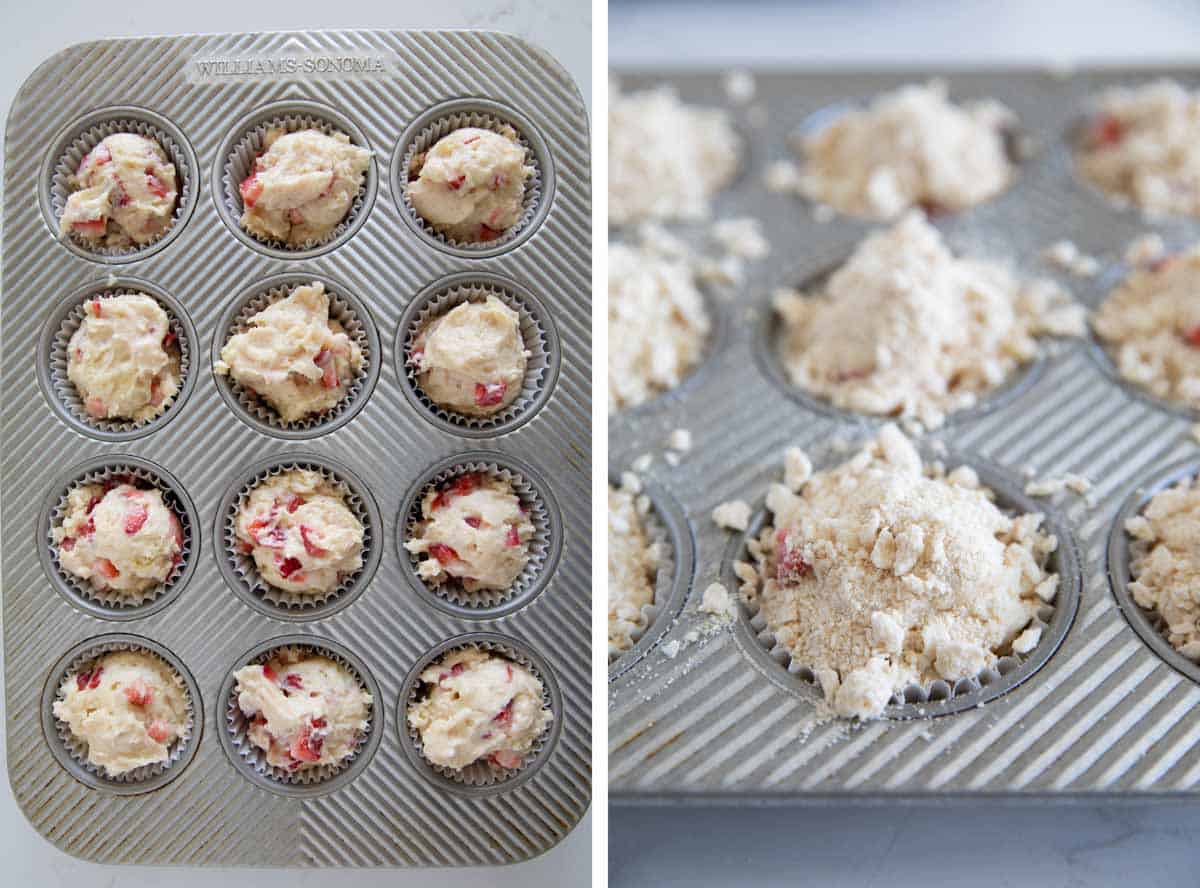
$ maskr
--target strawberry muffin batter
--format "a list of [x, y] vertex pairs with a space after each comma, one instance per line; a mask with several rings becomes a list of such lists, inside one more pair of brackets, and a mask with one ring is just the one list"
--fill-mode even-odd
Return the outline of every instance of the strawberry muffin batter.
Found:
[[426, 555], [418, 564], [417, 574], [423, 580], [437, 585], [452, 579], [460, 582], [467, 591], [508, 589], [522, 572], [529, 558], [528, 544], [535, 530], [508, 481], [481, 473], [472, 472], [459, 475], [444, 484], [441, 489], [427, 491], [422, 501], [421, 519], [404, 548], [413, 555]]
[[637, 508], [635, 495], [627, 489], [609, 487], [608, 518], [609, 543], [608, 564], [608, 640], [610, 657], [620, 653], [633, 646], [633, 636], [647, 625], [643, 609], [653, 603], [659, 556], [657, 548], [648, 541], [641, 516]]
[[1158, 397], [1200, 410], [1200, 245], [1182, 252], [1155, 258], [1135, 268], [1108, 296], [1094, 316], [1093, 327], [1108, 350], [1121, 377]]
[[494, 240], [521, 220], [526, 180], [533, 174], [533, 167], [526, 163], [526, 151], [512, 128], [506, 126], [502, 132], [470, 127], [455, 130], [437, 141], [432, 148], [412, 158], [407, 194], [416, 212], [439, 232], [459, 242], [485, 242]]
[[417, 372], [417, 380], [422, 390], [434, 403], [450, 411], [475, 416], [489, 416], [504, 410], [520, 395], [529, 354], [524, 347], [518, 314], [496, 297], [489, 295], [485, 301], [462, 303], [443, 315], [432, 319], [416, 336], [408, 360]]
[[246, 665], [234, 674], [238, 707], [249, 721], [247, 736], [251, 743], [265, 752], [267, 761], [272, 766], [294, 771], [315, 766], [337, 765], [353, 754], [365, 739], [372, 698], [349, 671], [329, 658], [285, 647], [265, 663]]
[[181, 380], [181, 362], [178, 344], [166, 313], [156, 300], [142, 293], [94, 298], [88, 302], [84, 319], [69, 341], [67, 374], [89, 416], [98, 419], [148, 421], [162, 412], [179, 391]]
[[338, 131], [329, 136], [312, 128], [288, 133], [280, 129], [268, 130], [264, 142], [265, 152], [256, 158], [253, 171], [239, 185], [243, 205], [242, 226], [259, 239], [279, 241], [297, 247], [321, 240], [330, 234], [345, 218], [360, 190], [371, 159], [371, 151], [351, 144], [348, 136]]
[[74, 235], [95, 246], [121, 248], [151, 243], [171, 226], [177, 199], [176, 171], [161, 147], [154, 141], [133, 133], [116, 133], [105, 138], [84, 157], [69, 183], [75, 189], [68, 197], [59, 225], [62, 236]]
[[184, 534], [178, 517], [164, 502], [160, 490], [137, 488], [130, 480], [78, 485], [69, 492], [62, 522], [51, 530], [59, 564], [66, 572], [89, 582], [97, 591], [135, 597], [165, 583], [182, 558]]
[[553, 719], [552, 711], [544, 707], [542, 682], [527, 669], [500, 656], [474, 648], [450, 651], [420, 674], [424, 696], [408, 708], [408, 724], [420, 735], [423, 754], [433, 764], [448, 768], [461, 769], [483, 759], [503, 769], [517, 768]]
[[1164, 79], [1136, 88], [1111, 88], [1100, 95], [1076, 151], [1076, 161], [1081, 174], [1115, 199], [1132, 203], [1151, 214], [1177, 214], [1200, 215], [1200, 92], [1189, 92], [1176, 82]]
[[98, 659], [85, 671], [70, 674], [64, 679], [53, 707], [55, 717], [68, 725], [73, 738], [87, 746], [87, 761], [101, 768], [112, 778], [141, 767], [168, 761], [171, 747], [190, 729], [186, 694], [179, 678], [169, 666], [157, 656], [144, 651], [110, 653]]
[[320, 281], [297, 287], [292, 293], [249, 318], [244, 331], [233, 335], [221, 350], [221, 360], [214, 363], [214, 373], [231, 376], [245, 389], [266, 401], [285, 422], [295, 422], [331, 409], [343, 399], [363, 365], [364, 358], [359, 344], [349, 337], [338, 322], [330, 318], [330, 301]]
[[293, 469], [268, 478], [252, 489], [236, 514], [235, 533], [241, 551], [252, 557], [264, 582], [283, 591], [303, 595], [330, 594], [347, 576], [360, 569], [363, 563], [364, 527], [345, 503], [342, 491], [317, 472], [305, 469]]

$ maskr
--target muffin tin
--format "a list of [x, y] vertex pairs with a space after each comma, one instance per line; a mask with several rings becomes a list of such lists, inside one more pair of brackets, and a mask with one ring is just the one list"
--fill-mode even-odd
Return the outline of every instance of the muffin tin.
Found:
[[[709, 300], [717, 330], [727, 330], [680, 388], [610, 418], [610, 477], [617, 477], [642, 454], [654, 453], [645, 488], [674, 535], [695, 537], [695, 560], [687, 566], [690, 591], [681, 611], [645, 634], [654, 644], [630, 664], [615, 660], [608, 685], [610, 798], [624, 802], [695, 801], [751, 802], [817, 799], [939, 799], [952, 796], [1048, 796], [1195, 797], [1200, 791], [1200, 748], [1194, 731], [1200, 672], [1153, 643], [1153, 622], [1124, 596], [1122, 534], [1112, 528], [1164, 479], [1197, 467], [1192, 411], [1168, 408], [1114, 378], [1103, 350], [1088, 340], [1045, 343], [1042, 356], [971, 411], [951, 415], [943, 428], [922, 436], [923, 452], [976, 467], [1004, 504], [1027, 509], [1026, 481], [1078, 473], [1093, 481], [1092, 491], [1031, 500], [1062, 538], [1058, 565], [1066, 582], [1077, 562], [1078, 608], [1062, 590], [1035, 651], [983, 686], [942, 689], [944, 699], [895, 701], [882, 720], [860, 725], [820, 716], [813, 686], [764, 647], [749, 608], [741, 606], [734, 627], [687, 641], [707, 620], [697, 610], [703, 590], [715, 580], [736, 591], [731, 562], [744, 551], [744, 535], [720, 530], [709, 517], [716, 504], [742, 498], [760, 515], [768, 483], [781, 479], [783, 448], [799, 444], [823, 467], [848, 458], [881, 421], [838, 411], [786, 385], [770, 350], [775, 332], [769, 293], [816, 281], [880, 224], [840, 215], [821, 223], [799, 196], [769, 192], [762, 179], [769, 162], [792, 160], [788, 137], [841, 109], [903, 84], [943, 76], [955, 101], [994, 97], [1013, 109], [1034, 146], [1009, 189], [980, 206], [934, 219], [954, 250], [1011, 261], [1021, 277], [1055, 277], [1089, 308], [1097, 306], [1120, 275], [1123, 249], [1137, 234], [1156, 230], [1173, 249], [1200, 241], [1200, 220], [1174, 217], [1152, 220], [1117, 206], [1074, 174], [1070, 139], [1089, 97], [1107, 86], [1172, 75], [1194, 90], [1200, 83], [1196, 70], [1100, 69], [1063, 74], [1037, 70], [911, 70], [878, 71], [756, 71], [757, 96], [748, 107], [730, 104], [722, 88], [723, 71], [616, 71], [624, 91], [670, 82], [687, 102], [727, 108], [748, 142], [743, 174], [714, 200], [714, 217], [757, 216], [773, 248], [767, 259], [748, 263], [745, 284]], [[1041, 259], [1041, 252], [1062, 238], [1102, 261], [1095, 278], [1074, 277]], [[694, 445], [674, 468], [662, 458], [672, 430], [689, 428]], [[702, 225], [669, 224], [669, 229], [702, 244]], [[610, 238], [632, 238], [632, 230], [613, 229]]]
[[[467, 31], [327, 31], [126, 39], [76, 45], [47, 60], [21, 87], [7, 124], [1, 382], [8, 399], [2, 433], [4, 624], [9, 778], [16, 800], [37, 831], [72, 855], [109, 863], [272, 866], [494, 866], [534, 857], [552, 847], [576, 825], [590, 802], [590, 352], [590, 213], [588, 120], [572, 80], [544, 52], [508, 35]], [[519, 423], [471, 431], [433, 422], [405, 391], [405, 369], [394, 362], [406, 310], [430, 286], [475, 279], [528, 295], [554, 350], [532, 407]], [[547, 500], [545, 553], [529, 594], [499, 614], [437, 608], [409, 576], [407, 554], [397, 547], [413, 485], [461, 461], [521, 466]], [[429, 777], [402, 731], [401, 687], [416, 665], [439, 646], [466, 643], [479, 635], [527, 655], [545, 673], [558, 718], [528, 767], [486, 789]], [[390, 168], [413, 126], [446, 103], [468, 98], [514, 120], [538, 155], [542, 187], [521, 233], [475, 256], [446, 251], [413, 228]], [[362, 320], [372, 362], [351, 403], [325, 422], [293, 430], [248, 414], [211, 364], [239, 308], [257, 293], [311, 279], [325, 281]], [[371, 526], [364, 569], [348, 588], [312, 610], [282, 607], [245, 587], [225, 548], [227, 499], [267, 465], [322, 465], [352, 487]], [[374, 695], [370, 734], [353, 762], [328, 779], [294, 785], [246, 764], [229, 719], [227, 677], [241, 664], [284, 642], [334, 652], [352, 666]], [[45, 527], [67, 483], [86, 473], [124, 464], [152, 473], [175, 491], [191, 532], [182, 573], [145, 608], [113, 609], [92, 602], [58, 574]], [[146, 781], [96, 781], [67, 754], [46, 708], [69, 661], [107, 643], [148, 647], [177, 665], [192, 691], [196, 722], [185, 754]], [[350, 220], [331, 241], [295, 252], [238, 235], [224, 171], [249, 127], [267, 117], [323, 114], [374, 151], [368, 185]], [[184, 389], [164, 417], [133, 429], [100, 428], [80, 418], [62, 394], [53, 341], [84, 294], [122, 288], [142, 289], [164, 302], [187, 337], [189, 369]], [[55, 170], [81, 135], [110, 120], [143, 120], [171, 134], [188, 198], [171, 230], [147, 249], [105, 256], [57, 238]]]

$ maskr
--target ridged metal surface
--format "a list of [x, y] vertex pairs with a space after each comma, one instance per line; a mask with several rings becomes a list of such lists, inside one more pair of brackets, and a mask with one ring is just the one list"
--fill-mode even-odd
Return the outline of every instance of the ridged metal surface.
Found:
[[[907, 82], [944, 75], [955, 99], [996, 97], [1014, 109], [1038, 146], [1013, 188], [982, 207], [936, 220], [955, 249], [1011, 260], [1021, 276], [1056, 276], [1090, 307], [1099, 303], [1130, 238], [1155, 229], [1175, 248], [1200, 239], [1200, 222], [1180, 219], [1149, 223], [1135, 212], [1117, 210], [1073, 176], [1066, 137], [1089, 95], [1108, 84], [1141, 82], [1167, 72], [1196, 88], [1196, 72], [1111, 69], [1080, 72], [1068, 78], [1037, 71], [760, 72], [757, 101], [770, 110], [766, 127], [756, 128], [736, 109], [739, 130], [749, 136], [746, 173], [715, 202], [718, 216], [758, 215], [773, 246], [769, 259], [750, 265], [747, 283], [721, 306], [732, 332], [683, 388], [610, 421], [610, 463], [625, 467], [641, 453], [661, 451], [672, 428], [690, 428], [695, 444], [677, 469], [656, 458], [650, 474], [682, 503], [697, 539], [697, 568], [685, 613], [643, 661], [609, 685], [610, 793], [619, 800], [706, 799], [778, 800], [829, 797], [903, 798], [958, 794], [1195, 797], [1200, 786], [1200, 687], [1164, 662], [1134, 633], [1116, 606], [1105, 570], [1108, 531], [1124, 499], [1154, 473], [1197, 450], [1187, 411], [1170, 411], [1118, 383], [1093, 345], [1082, 341], [1054, 347], [1031, 385], [994, 409], [952, 422], [935, 435], [957, 453], [976, 454], [1019, 480], [1026, 465], [1045, 478], [1076, 471], [1095, 482], [1088, 499], [1068, 494], [1045, 502], [1074, 536], [1084, 563], [1080, 610], [1060, 649], [1025, 683], [983, 708], [937, 718], [849, 727], [846, 722], [815, 723], [812, 703], [782, 687], [751, 652], [755, 639], [744, 623], [665, 657], [661, 646], [695, 628], [699, 593], [718, 577], [731, 538], [709, 519], [713, 506], [734, 498], [760, 503], [768, 481], [777, 479], [785, 445], [819, 446], [863, 430], [863, 423], [811, 408], [784, 394], [753, 355], [761, 346], [770, 289], [799, 283], [849, 252], [871, 225], [842, 218], [821, 225], [797, 198], [768, 192], [761, 179], [767, 161], [790, 158], [786, 139], [811, 113], [839, 101], [865, 98]], [[670, 81], [688, 101], [727, 106], [718, 71], [617, 72], [625, 89]], [[1065, 237], [1111, 266], [1099, 280], [1073, 278], [1046, 265], [1038, 253]]]
[[[23, 86], [8, 122], [5, 180], [2, 383], [8, 404], [3, 425], [3, 587], [9, 778], [21, 809], [43, 836], [74, 855], [111, 863], [332, 866], [501, 864], [529, 858], [555, 845], [578, 822], [590, 800], [590, 427], [590, 217], [588, 123], [580, 94], [557, 62], [516, 38], [491, 33], [337, 31], [118, 40], [73, 46], [43, 64]], [[34, 346], [39, 330], [59, 299], [108, 270], [65, 250], [42, 220], [36, 196], [39, 166], [52, 134], [98, 106], [132, 103], [156, 110], [177, 124], [196, 150], [201, 178], [198, 206], [183, 232], [162, 251], [119, 269], [162, 286], [185, 305], [198, 330], [199, 384], [176, 418], [148, 437], [122, 444], [101, 444], [67, 427], [50, 409], [36, 383]], [[216, 569], [221, 544], [211, 536], [218, 499], [237, 472], [257, 461], [303, 450], [344, 462], [368, 484], [383, 513], [383, 563], [361, 598], [335, 616], [313, 623], [285, 624], [250, 610], [227, 586]], [[361, 413], [344, 427], [314, 441], [289, 442], [258, 433], [235, 417], [218, 395], [206, 354], [223, 308], [245, 287], [274, 273], [310, 270], [341, 281], [366, 302], [379, 327], [385, 364], [380, 381]], [[481, 448], [514, 455], [538, 468], [553, 488], [564, 517], [564, 553], [547, 591], [518, 613], [493, 621], [455, 620], [422, 602], [401, 576], [394, 527], [403, 491], [426, 466], [455, 453]], [[562, 338], [563, 367], [550, 401], [528, 424], [500, 438], [467, 441], [437, 429], [414, 410], [400, 391], [392, 345], [400, 315], [414, 294], [444, 275], [472, 268], [505, 275], [535, 292], [553, 314]], [[145, 456], [175, 473], [199, 509], [202, 540], [196, 574], [178, 599], [153, 617], [115, 625], [77, 612], [53, 589], [36, 556], [34, 523], [50, 481], [68, 466], [100, 454]], [[382, 687], [385, 735], [369, 767], [350, 785], [318, 800], [284, 799], [253, 785], [236, 772], [219, 748], [219, 683], [234, 659], [259, 641], [297, 631], [339, 641], [365, 661]], [[436, 791], [417, 773], [400, 748], [397, 697], [405, 674], [422, 654], [448, 638], [481, 629], [521, 638], [549, 662], [564, 693], [564, 730], [546, 767], [513, 792], [476, 800]], [[182, 659], [201, 685], [207, 723], [195, 760], [180, 777], [156, 792], [121, 800], [76, 783], [53, 759], [41, 731], [40, 692], [51, 666], [72, 644], [117, 629], [158, 640]], [[433, 104], [465, 95], [512, 105], [534, 122], [549, 146], [559, 180], [552, 208], [538, 231], [515, 251], [487, 260], [458, 260], [421, 243], [402, 221], [385, 172], [393, 147], [407, 123]], [[211, 177], [216, 147], [234, 121], [260, 105], [287, 99], [312, 99], [338, 109], [362, 128], [376, 154], [381, 186], [368, 220], [347, 244], [303, 262], [272, 260], [235, 239], [216, 215]], [[390, 59], [387, 76], [355, 80], [308, 77], [194, 85], [184, 73], [193, 57], [275, 57], [374, 53]]]

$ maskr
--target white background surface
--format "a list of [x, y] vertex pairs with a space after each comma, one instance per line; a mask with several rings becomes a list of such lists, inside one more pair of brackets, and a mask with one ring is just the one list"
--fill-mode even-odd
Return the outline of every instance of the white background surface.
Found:
[[[989, 804], [857, 806], [824, 805], [787, 808], [611, 808], [609, 824], [610, 885], [702, 888], [725, 885], [920, 888], [935, 886], [1124, 886], [1200, 886], [1200, 805], [1046, 804]], [[1151, 61], [1200, 61], [1200, 4], [1191, 0], [1116, 2], [1097, 0], [844, 0], [801, 0], [676, 2], [612, 0], [609, 19], [610, 61], [615, 65], [859, 65], [871, 63], [950, 64]]]
[[[590, 103], [591, 86], [591, 0], [323, 0], [290, 0], [257, 4], [236, 0], [118, 0], [59, 0], [51, 6], [28, 0], [0, 0], [0, 118], [5, 119], [17, 88], [42, 60], [72, 43], [104, 37], [207, 32], [286, 30], [309, 28], [472, 28], [500, 30], [519, 35], [549, 51], [567, 68]], [[0, 794], [0, 885], [16, 888], [197, 888], [235, 884], [257, 888], [319, 886], [338, 880], [362, 888], [428, 885], [434, 882], [441, 888], [460, 886], [573, 886], [589, 884], [591, 813], [561, 844], [536, 861], [504, 868], [465, 870], [357, 870], [348, 875], [321, 871], [111, 867], [80, 862], [55, 849], [31, 828], [17, 808], [5, 778]], [[0, 731], [0, 754], [5, 741]]]

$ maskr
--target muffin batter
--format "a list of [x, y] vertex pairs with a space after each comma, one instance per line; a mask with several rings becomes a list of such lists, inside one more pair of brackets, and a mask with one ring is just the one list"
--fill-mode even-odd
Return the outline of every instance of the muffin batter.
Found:
[[633, 636], [645, 628], [646, 620], [642, 610], [653, 603], [659, 556], [656, 546], [649, 544], [641, 517], [636, 507], [634, 494], [628, 490], [609, 487], [608, 536], [609, 541], [608, 564], [608, 640], [610, 657], [619, 654], [633, 645]]
[[338, 131], [329, 136], [312, 128], [289, 133], [280, 129], [268, 130], [264, 142], [265, 152], [256, 159], [254, 169], [239, 185], [243, 206], [241, 225], [254, 236], [299, 247], [324, 239], [343, 221], [360, 191], [371, 157], [371, 151], [351, 144], [348, 136]]
[[188, 729], [188, 710], [185, 692], [177, 675], [163, 660], [145, 651], [124, 651], [107, 654], [95, 661], [88, 670], [70, 674], [64, 679], [53, 707], [55, 717], [68, 725], [74, 738], [87, 746], [87, 761], [114, 777], [144, 766], [168, 761], [171, 747]]
[[846, 213], [878, 219], [893, 219], [909, 208], [920, 206], [932, 212], [961, 210], [979, 204], [1005, 189], [1015, 174], [1005, 151], [1004, 130], [1015, 121], [1012, 112], [992, 100], [959, 107], [947, 101], [946, 85], [939, 80], [925, 85], [910, 85], [880, 96], [864, 109], [847, 111], [818, 132], [804, 138], [800, 145], [805, 165], [799, 183], [800, 192], [809, 199]]
[[141, 489], [129, 483], [110, 483], [78, 485], [69, 492], [63, 522], [51, 529], [59, 565], [67, 572], [89, 582], [95, 589], [133, 597], [165, 583], [181, 559], [184, 536], [178, 517], [164, 502], [158, 489]]
[[423, 580], [436, 584], [458, 579], [468, 592], [508, 589], [522, 572], [529, 558], [528, 544], [534, 533], [534, 528], [508, 481], [481, 473], [470, 472], [456, 476], [437, 490], [429, 490], [423, 497], [421, 510], [422, 518], [405, 547], [408, 552], [427, 556], [417, 564], [417, 574]]
[[330, 594], [347, 576], [362, 568], [364, 528], [345, 502], [341, 491], [316, 471], [296, 468], [268, 478], [252, 489], [237, 513], [235, 532], [243, 553], [251, 555], [263, 580], [282, 591], [304, 595]]
[[365, 738], [372, 698], [349, 671], [331, 659], [292, 648], [278, 650], [265, 664], [250, 664], [234, 672], [238, 707], [250, 721], [246, 735], [252, 744], [265, 752], [269, 765], [290, 770], [338, 764], [353, 754]]
[[525, 350], [518, 314], [496, 297], [489, 295], [484, 302], [466, 302], [431, 320], [416, 336], [408, 360], [417, 372], [417, 381], [424, 393], [435, 403], [448, 410], [468, 415], [487, 416], [500, 412], [509, 406], [521, 392], [529, 353]]
[[1200, 410], [1200, 246], [1194, 246], [1187, 251], [1155, 259], [1135, 268], [1108, 296], [1094, 316], [1093, 327], [1107, 348], [1121, 377], [1160, 398]]
[[155, 240], [171, 226], [177, 198], [176, 171], [158, 142], [133, 133], [116, 133], [103, 139], [83, 159], [69, 183], [75, 190], [68, 196], [60, 222], [60, 232], [63, 236], [74, 235], [95, 246], [122, 248], [150, 243]]
[[407, 194], [416, 212], [439, 232], [457, 241], [470, 243], [492, 241], [519, 222], [522, 215], [526, 180], [533, 174], [533, 167], [526, 163], [526, 152], [513, 129], [506, 126], [502, 133], [475, 127], [460, 128], [439, 139], [429, 150], [412, 158]]
[[229, 375], [243, 387], [267, 402], [285, 422], [295, 422], [331, 409], [343, 399], [363, 365], [364, 359], [360, 346], [344, 332], [340, 324], [329, 317], [330, 301], [320, 281], [297, 287], [292, 293], [249, 318], [244, 331], [233, 335], [221, 350], [221, 360], [214, 364], [214, 372]]
[[179, 349], [167, 315], [156, 300], [142, 293], [94, 298], [88, 302], [84, 320], [69, 340], [67, 373], [89, 416], [98, 419], [148, 421], [163, 412], [180, 390], [181, 364]]
[[1041, 513], [1007, 517], [995, 505], [973, 471], [964, 466], [944, 475], [938, 466], [924, 467], [911, 442], [888, 424], [857, 456], [832, 470], [814, 473], [795, 494], [783, 485], [771, 485], [766, 501], [773, 518], [750, 547], [758, 582], [748, 587], [778, 642], [790, 652], [794, 664], [813, 669], [827, 701], [840, 716], [868, 719], [880, 716], [892, 696], [907, 686], [972, 678], [1009, 651], [1027, 652], [1035, 646], [1041, 629], [1031, 624], [1044, 601], [1054, 598], [1058, 578], [1044, 569], [1047, 558], [1057, 547], [1057, 539], [1040, 531]]
[[1170, 213], [1200, 215], [1200, 92], [1189, 92], [1176, 82], [1164, 79], [1136, 88], [1111, 88], [1100, 95], [1076, 151], [1076, 162], [1082, 175], [1118, 201], [1134, 204], [1151, 214], [1160, 215]]
[[517, 768], [553, 719], [552, 711], [543, 707], [543, 685], [527, 668], [498, 656], [471, 647], [449, 652], [422, 672], [420, 679], [428, 693], [408, 709], [408, 724], [420, 734], [424, 756], [433, 764], [449, 768], [461, 769], [483, 758], [504, 769]]
[[979, 397], [1004, 382], [1017, 367], [1036, 356], [1039, 334], [1082, 335], [1085, 330], [1083, 308], [1070, 303], [1069, 296], [1048, 279], [1019, 284], [1003, 265], [951, 255], [939, 232], [914, 211], [889, 229], [870, 235], [814, 295], [782, 290], [773, 301], [785, 328], [780, 337], [780, 354], [791, 382], [845, 410], [911, 419], [931, 429], [942, 425], [946, 414], [975, 405]]

